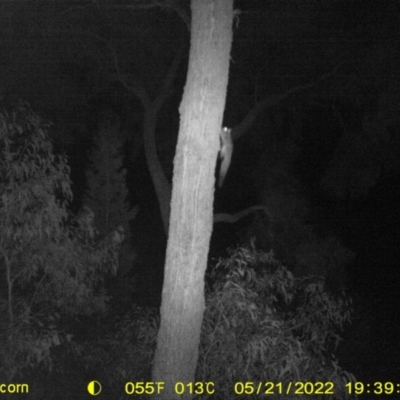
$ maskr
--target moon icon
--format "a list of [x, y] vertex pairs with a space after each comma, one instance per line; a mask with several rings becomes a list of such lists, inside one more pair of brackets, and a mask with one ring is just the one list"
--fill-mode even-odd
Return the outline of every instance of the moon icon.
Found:
[[88, 383], [87, 389], [90, 395], [96, 396], [101, 393], [102, 388], [101, 384], [97, 381], [92, 381]]

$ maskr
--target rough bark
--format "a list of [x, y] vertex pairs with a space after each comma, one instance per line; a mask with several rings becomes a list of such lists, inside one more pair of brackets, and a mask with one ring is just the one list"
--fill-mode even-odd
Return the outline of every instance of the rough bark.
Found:
[[204, 293], [204, 280], [213, 222], [214, 175], [219, 143], [219, 136], [225, 104], [232, 36], [233, 0], [192, 0], [191, 44], [188, 75], [183, 98], [180, 108], [181, 121], [176, 154], [174, 162], [174, 171], [170, 221], [161, 311], [161, 321], [153, 370], [153, 382], [165, 381], [165, 389], [158, 398], [171, 400], [176, 399], [191, 399], [193, 395], [187, 385], [184, 396], [175, 393], [175, 383], [180, 382], [186, 385], [194, 381], [197, 362], [201, 328], [205, 306]]

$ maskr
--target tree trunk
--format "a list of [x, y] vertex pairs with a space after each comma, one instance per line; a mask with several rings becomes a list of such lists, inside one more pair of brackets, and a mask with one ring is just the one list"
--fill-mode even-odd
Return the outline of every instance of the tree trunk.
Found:
[[[165, 383], [165, 389], [157, 398], [170, 400], [177, 399], [189, 399], [193, 397], [188, 383], [194, 382], [197, 362], [201, 327], [205, 307], [204, 292], [204, 279], [213, 221], [213, 199], [215, 179], [214, 173], [219, 145], [219, 136], [225, 104], [232, 36], [233, 0], [192, 0], [191, 46], [187, 81], [182, 102], [180, 107], [181, 121], [174, 166], [172, 199], [166, 262], [161, 311], [161, 321], [153, 370], [153, 381]], [[182, 382], [185, 386], [185, 395], [178, 395], [175, 391], [176, 382]]]

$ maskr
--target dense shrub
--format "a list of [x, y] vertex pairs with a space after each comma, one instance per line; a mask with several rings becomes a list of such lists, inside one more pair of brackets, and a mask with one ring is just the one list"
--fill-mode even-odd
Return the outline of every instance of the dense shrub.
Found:
[[151, 381], [151, 370], [156, 344], [157, 334], [159, 326], [159, 317], [156, 309], [144, 308], [137, 306], [133, 306], [132, 310], [123, 317], [118, 320], [114, 327], [107, 335], [96, 338], [92, 338], [84, 343], [82, 356], [87, 369], [92, 371], [96, 371], [96, 376], [102, 376], [102, 382], [107, 386], [113, 389], [113, 398], [117, 399], [126, 397], [122, 390], [126, 382], [131, 381]]
[[9, 380], [20, 377], [24, 370], [43, 367], [50, 371], [53, 367], [52, 350], [71, 340], [71, 335], [62, 329], [61, 320], [76, 315], [88, 315], [106, 310], [107, 298], [103, 289], [104, 276], [117, 268], [118, 253], [124, 234], [119, 228], [100, 241], [96, 241], [92, 210], [86, 210], [75, 217], [68, 215], [67, 204], [72, 198], [69, 170], [66, 157], [54, 154], [53, 147], [48, 134], [49, 124], [44, 121], [23, 101], [10, 106], [3, 103], [0, 98], [0, 289], [0, 311], [3, 317], [0, 332], [0, 373]]
[[[235, 382], [269, 382], [282, 383], [274, 388], [274, 394], [286, 389], [289, 382], [333, 382], [335, 396], [320, 396], [324, 398], [346, 399], [345, 384], [354, 377], [339, 366], [334, 354], [337, 344], [340, 339], [338, 332], [342, 324], [350, 320], [350, 302], [343, 293], [335, 296], [326, 292], [322, 278], [309, 278], [295, 279], [271, 253], [257, 252], [253, 246], [245, 246], [231, 252], [230, 257], [220, 262], [211, 274], [215, 284], [206, 293], [207, 306], [204, 318], [196, 381], [215, 383], [216, 393], [212, 398], [221, 399], [234, 399], [242, 397], [234, 393]], [[134, 307], [132, 311], [116, 324], [116, 330], [111, 330], [107, 337], [89, 342], [85, 345], [85, 362], [89, 369], [95, 370], [113, 387], [122, 387], [125, 381], [147, 381], [151, 379], [151, 366], [156, 343], [159, 319], [155, 310]], [[280, 398], [300, 398], [292, 392]], [[123, 398], [123, 392], [114, 392], [114, 398]], [[246, 399], [257, 398], [261, 395], [247, 395]]]
[[[350, 317], [349, 302], [344, 295], [334, 297], [324, 290], [324, 281], [320, 278], [294, 279], [292, 274], [284, 268], [272, 253], [261, 253], [256, 251], [252, 245], [233, 250], [229, 258], [221, 261], [213, 272], [213, 276], [216, 280], [207, 297], [207, 306], [203, 324], [201, 349], [197, 372], [197, 380], [214, 382], [222, 399], [238, 398], [233, 391], [236, 382], [281, 382], [285, 389], [290, 382], [334, 382], [335, 399], [346, 399], [345, 383], [353, 376], [341, 369], [333, 354], [339, 340], [338, 330]], [[274, 393], [278, 394], [282, 388], [274, 387]], [[296, 398], [292, 391], [286, 398]], [[251, 396], [245, 398], [260, 398], [256, 395]]]

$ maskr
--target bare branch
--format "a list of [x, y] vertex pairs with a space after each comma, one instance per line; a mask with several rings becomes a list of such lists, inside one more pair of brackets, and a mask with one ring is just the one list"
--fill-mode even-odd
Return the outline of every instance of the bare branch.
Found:
[[159, 8], [167, 9], [171, 9], [176, 12], [183, 21], [187, 27], [187, 28], [190, 33], [191, 25], [190, 16], [186, 10], [180, 5], [178, 0], [133, 0], [128, 4], [118, 4], [106, 3], [96, 2], [96, 6], [98, 7], [110, 9], [121, 9], [137, 11], [140, 10], [145, 10], [158, 7]]
[[253, 107], [242, 121], [237, 127], [232, 130], [232, 135], [235, 140], [242, 136], [253, 124], [259, 114], [267, 108], [274, 106], [280, 102], [286, 99], [295, 93], [317, 86], [321, 82], [331, 76], [341, 67], [343, 63], [340, 63], [331, 71], [321, 76], [316, 80], [312, 82], [302, 85], [296, 86], [286, 91], [285, 93], [267, 96]]
[[177, 71], [182, 62], [186, 48], [187, 50], [186, 40], [182, 37], [181, 43], [169, 68], [158, 96], [157, 97], [156, 102], [158, 106], [161, 106], [165, 100], [171, 93], [171, 89], [173, 82], [176, 77]]
[[126, 89], [138, 97], [141, 102], [145, 105], [149, 103], [150, 101], [149, 97], [145, 89], [140, 85], [134, 83], [131, 79], [128, 83], [128, 79], [132, 75], [122, 73], [121, 70], [120, 65], [114, 44], [111, 41], [92, 31], [84, 30], [78, 30], [74, 29], [73, 32], [75, 34], [79, 34], [83, 36], [88, 36], [93, 38], [99, 42], [103, 43], [107, 48], [112, 58], [115, 71], [115, 74], [111, 73], [110, 76], [113, 79], [120, 82]]
[[268, 210], [265, 206], [259, 205], [255, 206], [253, 206], [232, 215], [233, 214], [222, 213], [214, 214], [214, 223], [221, 222], [234, 223], [248, 215], [254, 212], [259, 211], [263, 211], [266, 216], [271, 219], [271, 215], [270, 215]]

